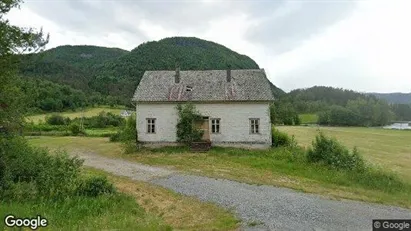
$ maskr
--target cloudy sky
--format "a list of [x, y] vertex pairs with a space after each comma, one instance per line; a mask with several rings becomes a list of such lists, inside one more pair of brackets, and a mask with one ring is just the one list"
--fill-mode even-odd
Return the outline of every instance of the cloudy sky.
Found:
[[212, 0], [194, 1], [164, 0], [160, 1], [116, 0], [27, 0], [21, 6], [20, 10], [16, 9], [9, 13], [8, 17], [13, 24], [21, 26], [43, 27], [44, 31], [49, 32], [51, 40], [47, 48], [68, 44], [84, 44], [123, 48], [129, 51], [144, 41], [156, 40], [172, 36], [193, 36], [222, 44], [240, 53], [250, 56], [266, 71], [270, 80], [276, 85], [286, 91], [318, 85], [324, 85], [352, 89], [363, 92], [411, 92], [411, 1], [407, 0], [364, 1], [310, 0], [286, 0], [258, 1]]

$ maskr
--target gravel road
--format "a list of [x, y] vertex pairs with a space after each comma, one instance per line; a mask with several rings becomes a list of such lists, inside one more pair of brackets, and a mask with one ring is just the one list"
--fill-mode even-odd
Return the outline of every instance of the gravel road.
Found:
[[188, 196], [194, 196], [203, 201], [213, 202], [230, 209], [243, 221], [242, 229], [247, 230], [372, 230], [372, 219], [411, 219], [411, 210], [388, 206], [346, 200], [340, 201], [328, 200], [316, 195], [298, 192], [289, 189], [270, 186], [258, 186], [226, 180], [184, 174], [176, 171], [131, 162], [124, 160], [107, 158], [92, 153], [76, 152], [74, 154], [85, 160], [84, 165], [104, 170], [113, 174], [123, 176], [156, 184]]

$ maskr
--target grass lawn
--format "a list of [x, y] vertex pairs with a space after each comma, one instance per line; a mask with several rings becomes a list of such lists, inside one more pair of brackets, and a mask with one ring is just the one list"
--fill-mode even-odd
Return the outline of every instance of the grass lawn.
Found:
[[404, 180], [411, 182], [411, 131], [392, 130], [376, 128], [363, 128], [355, 127], [351, 128], [347, 127], [317, 127], [295, 126], [277, 126], [279, 130], [295, 136], [298, 144], [306, 147], [311, 145], [319, 129], [327, 135], [335, 137], [345, 145], [350, 148], [356, 146], [364, 157], [372, 163], [380, 165], [384, 168], [397, 172]]
[[[305, 162], [293, 161], [293, 154], [284, 149], [278, 149], [262, 151], [250, 151], [238, 149], [222, 148], [214, 148], [206, 153], [193, 153], [186, 149], [177, 147], [152, 150], [144, 150], [138, 153], [123, 155], [120, 143], [110, 143], [107, 138], [67, 137], [37, 137], [29, 140], [32, 144], [52, 148], [64, 148], [70, 151], [82, 149], [90, 151], [113, 158], [122, 158], [151, 165], [168, 166], [195, 174], [204, 175], [217, 178], [224, 178], [248, 183], [281, 186], [312, 193], [320, 194], [332, 199], [351, 199], [397, 205], [411, 208], [411, 188], [409, 184], [405, 184], [400, 190], [395, 191], [386, 186], [379, 188], [379, 182], [371, 182], [375, 179], [371, 177], [360, 178], [356, 175], [345, 172], [330, 170], [318, 165], [309, 165]], [[402, 179], [409, 179], [407, 175], [401, 174]], [[386, 169], [390, 169], [396, 166], [388, 164]]]
[[[118, 115], [125, 109], [123, 108], [119, 108], [101, 107], [97, 107], [95, 108], [88, 108], [83, 111], [85, 112], [80, 111], [80, 110], [73, 112], [72, 111], [66, 112], [56, 113], [65, 117], [69, 117], [71, 119], [82, 117], [84, 112], [84, 117], [90, 117], [98, 115], [101, 111], [110, 112]], [[27, 121], [32, 121], [35, 123], [42, 121], [44, 122], [47, 115], [56, 114], [54, 113], [47, 113], [43, 114], [29, 116], [27, 117]]]
[[318, 120], [318, 115], [316, 114], [299, 114], [299, 117], [301, 121], [301, 124], [316, 124]]

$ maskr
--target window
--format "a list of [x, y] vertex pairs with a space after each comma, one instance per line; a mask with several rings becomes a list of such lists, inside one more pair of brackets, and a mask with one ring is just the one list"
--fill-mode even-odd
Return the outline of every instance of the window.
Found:
[[155, 133], [155, 123], [156, 119], [154, 118], [147, 118], [147, 133]]
[[255, 134], [259, 133], [259, 119], [256, 119], [252, 118], [254, 119], [250, 119], [250, 133]]
[[191, 86], [186, 86], [186, 91], [188, 92], [193, 90], [193, 87]]
[[220, 133], [220, 119], [213, 119], [211, 120], [212, 124], [211, 122], [211, 127], [212, 133]]

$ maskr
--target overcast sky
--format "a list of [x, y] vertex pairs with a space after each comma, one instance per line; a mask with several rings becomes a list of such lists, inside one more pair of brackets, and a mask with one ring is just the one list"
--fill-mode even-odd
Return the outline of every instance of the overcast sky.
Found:
[[270, 80], [277, 86], [286, 91], [318, 85], [322, 85], [345, 88], [363, 92], [411, 92], [411, 0], [396, 0], [342, 1], [332, 0], [312, 1], [308, 0], [294, 1], [242, 1], [218, 0], [188, 1], [86, 0], [27, 0], [21, 6], [20, 10], [16, 9], [9, 13], [8, 17], [13, 24], [21, 26], [43, 27], [44, 31], [50, 33], [50, 42], [47, 48], [68, 44], [75, 45], [93, 45], [124, 48], [129, 51], [143, 42], [174, 36], [192, 36], [216, 42], [238, 52], [249, 56], [265, 69]]

